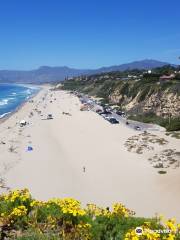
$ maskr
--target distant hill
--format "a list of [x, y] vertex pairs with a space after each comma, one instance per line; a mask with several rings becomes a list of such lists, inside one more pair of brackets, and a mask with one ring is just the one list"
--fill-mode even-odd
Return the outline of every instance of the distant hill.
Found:
[[0, 82], [13, 83], [31, 83], [35, 84], [48, 83], [60, 81], [64, 80], [66, 77], [70, 77], [82, 75], [87, 75], [105, 72], [118, 71], [123, 71], [129, 69], [129, 70], [134, 69], [152, 69], [157, 67], [161, 67], [165, 65], [170, 65], [169, 63], [152, 60], [146, 59], [148, 60], [137, 61], [125, 64], [118, 65], [116, 66], [104, 67], [97, 69], [93, 70], [83, 69], [75, 69], [64, 66], [65, 67], [55, 67], [43, 66], [38, 69], [29, 71], [11, 70], [0, 70]]
[[107, 67], [103, 67], [96, 70], [95, 69], [95, 73], [97, 70], [97, 73], [117, 71], [121, 71], [137, 69], [141, 70], [144, 69], [146, 70], [155, 68], [160, 67], [167, 65], [171, 65], [170, 63], [158, 61], [157, 60], [145, 59], [145, 60], [130, 62], [132, 63], [128, 63], [115, 66]]
[[0, 73], [0, 82], [13, 83], [32, 83], [34, 84], [49, 83], [64, 80], [64, 78], [68, 76], [68, 77], [77, 76], [83, 74], [85, 73], [83, 72], [89, 72], [86, 70], [82, 70], [74, 69], [66, 67], [53, 67], [43, 66], [38, 69], [29, 71], [25, 71], [7, 70], [1, 70]]

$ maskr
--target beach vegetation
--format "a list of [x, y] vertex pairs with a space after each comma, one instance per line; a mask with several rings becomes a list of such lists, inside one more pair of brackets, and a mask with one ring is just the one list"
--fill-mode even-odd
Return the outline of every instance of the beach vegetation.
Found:
[[166, 174], [167, 172], [163, 170], [158, 171], [159, 174]]
[[139, 114], [135, 115], [131, 115], [127, 118], [129, 119], [137, 121], [140, 121], [146, 123], [152, 123], [157, 124], [165, 128], [166, 128], [166, 130], [170, 132], [173, 131], [179, 131], [180, 129], [180, 117], [175, 117], [163, 118], [159, 116], [158, 116], [154, 113], [150, 112], [152, 113]]
[[[0, 239], [33, 240], [55, 240], [59, 239], [66, 240], [100, 240], [123, 239], [129, 240], [148, 239], [156, 240], [159, 239], [180, 239], [179, 231], [180, 227], [173, 218], [163, 222], [160, 217], [148, 218], [144, 218], [136, 217], [134, 211], [130, 210], [120, 203], [116, 203], [110, 208], [103, 208], [93, 204], [87, 204], [86, 207], [82, 207], [80, 202], [72, 198], [53, 199], [46, 201], [40, 201], [33, 198], [27, 188], [22, 190], [16, 190], [0, 195]], [[137, 228], [141, 227], [143, 230], [142, 236], [136, 233]], [[156, 229], [161, 230], [162, 234], [153, 231]], [[164, 231], [168, 229], [168, 232], [162, 232]]]

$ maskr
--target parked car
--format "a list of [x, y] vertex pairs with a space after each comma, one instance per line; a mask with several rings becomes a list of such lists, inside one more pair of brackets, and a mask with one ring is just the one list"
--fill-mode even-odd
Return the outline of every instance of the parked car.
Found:
[[110, 119], [109, 117], [109, 122], [112, 124], [118, 124], [120, 122], [116, 119], [111, 117]]
[[103, 113], [104, 114], [100, 114], [102, 117], [106, 119], [110, 117], [109, 116]]
[[96, 113], [101, 114], [103, 111], [100, 109], [98, 109], [97, 108]]
[[112, 112], [110, 111], [114, 110], [110, 107], [107, 107], [109, 108], [106, 108], [106, 111]]
[[142, 129], [138, 126], [135, 126], [135, 130], [139, 130], [138, 131]]
[[53, 118], [52, 114], [48, 114], [47, 116], [47, 120], [53, 119]]
[[103, 112], [99, 113], [100, 115], [104, 114], [108, 115], [112, 114], [112, 112], [105, 110]]
[[116, 111], [116, 114], [120, 116], [122, 115], [122, 111]]
[[110, 119], [111, 118], [107, 115], [103, 115], [104, 119], [109, 121]]
[[125, 117], [125, 112], [121, 111], [116, 111], [116, 115], [117, 114], [122, 117]]

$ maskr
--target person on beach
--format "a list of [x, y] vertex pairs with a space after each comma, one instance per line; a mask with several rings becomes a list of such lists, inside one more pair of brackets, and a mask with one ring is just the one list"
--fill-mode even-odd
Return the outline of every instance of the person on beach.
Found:
[[85, 172], [86, 168], [85, 170], [85, 166], [83, 166], [83, 172]]

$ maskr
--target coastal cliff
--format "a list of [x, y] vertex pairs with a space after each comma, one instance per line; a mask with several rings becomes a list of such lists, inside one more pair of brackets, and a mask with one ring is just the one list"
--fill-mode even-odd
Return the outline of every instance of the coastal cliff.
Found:
[[163, 117], [168, 117], [169, 115], [172, 117], [178, 117], [180, 112], [180, 97], [178, 92], [172, 92], [169, 88], [164, 91], [160, 88], [159, 91], [151, 92], [151, 88], [144, 96], [142, 100], [143, 93], [144, 94], [143, 90], [139, 90], [138, 94], [133, 98], [132, 96], [124, 95], [119, 91], [115, 90], [109, 97], [110, 102], [114, 104], [119, 104], [123, 105], [125, 110], [130, 113], [154, 113], [158, 116]]
[[[136, 70], [121, 72], [113, 72], [89, 76], [85, 76], [77, 77], [64, 81], [62, 89], [75, 90], [94, 96], [101, 98], [103, 103], [107, 103], [111, 105], [117, 105], [121, 109], [125, 110], [128, 115], [134, 117], [139, 115], [143, 116], [152, 115], [157, 118], [161, 118], [165, 120], [170, 118], [172, 119], [178, 120], [180, 116], [180, 74], [178, 71], [171, 79], [162, 78], [163, 70], [167, 72], [167, 67], [159, 68], [152, 73], [144, 72], [140, 70]], [[173, 69], [170, 69], [170, 71], [177, 72]]]

